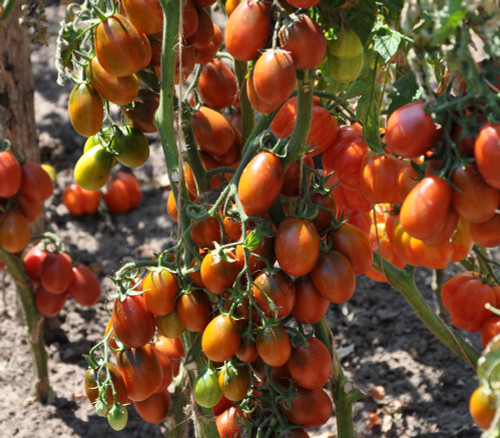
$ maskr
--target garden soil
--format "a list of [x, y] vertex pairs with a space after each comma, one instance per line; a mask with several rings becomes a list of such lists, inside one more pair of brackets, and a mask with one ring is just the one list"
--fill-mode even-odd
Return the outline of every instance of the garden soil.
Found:
[[[109, 278], [123, 263], [139, 258], [148, 258], [175, 242], [175, 227], [165, 211], [168, 189], [160, 144], [155, 136], [150, 136], [152, 158], [135, 173], [144, 189], [140, 208], [123, 215], [109, 215], [104, 211], [85, 217], [72, 217], [61, 202], [61, 190], [73, 180], [72, 169], [81, 152], [85, 139], [74, 132], [68, 120], [67, 105], [71, 84], [61, 87], [57, 85], [54, 64], [55, 38], [64, 13], [64, 6], [53, 4], [47, 6], [49, 46], [34, 43], [32, 56], [36, 93], [36, 119], [43, 162], [53, 163], [57, 171], [57, 187], [52, 198], [47, 202], [45, 218], [48, 230], [58, 234], [72, 255], [93, 268], [99, 275], [103, 288], [101, 300], [94, 308], [83, 308], [70, 299], [58, 317], [48, 321], [51, 336], [48, 340], [49, 370], [54, 399], [51, 404], [43, 405], [32, 400], [33, 371], [30, 351], [11, 279], [5, 276], [3, 300], [0, 304], [0, 436], [27, 438], [50, 437], [160, 437], [165, 431], [164, 426], [145, 424], [130, 405], [128, 425], [122, 432], [114, 432], [105, 419], [97, 416], [85, 396], [83, 385], [86, 362], [82, 355], [103, 337], [110, 303], [107, 293], [113, 289]], [[453, 437], [472, 438], [481, 436], [468, 413], [468, 399], [478, 382], [474, 370], [451, 352], [425, 328], [399, 293], [385, 284], [376, 283], [359, 276], [355, 294], [347, 304], [329, 306], [328, 322], [336, 338], [336, 344], [343, 368], [351, 380], [367, 395], [353, 406], [357, 437]], [[417, 283], [430, 306], [435, 307], [429, 271], [417, 270]], [[336, 437], [336, 421], [333, 415], [326, 425], [309, 433], [314, 437]], [[468, 336], [475, 348], [481, 348], [478, 335]]]

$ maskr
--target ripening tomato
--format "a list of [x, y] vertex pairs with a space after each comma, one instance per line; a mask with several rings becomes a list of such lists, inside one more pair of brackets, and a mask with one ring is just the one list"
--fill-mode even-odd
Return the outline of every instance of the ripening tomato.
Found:
[[39, 285], [35, 292], [35, 304], [39, 313], [46, 317], [52, 317], [58, 315], [64, 306], [68, 296], [67, 292], [56, 294], [51, 293], [45, 290], [42, 285]]
[[31, 280], [34, 284], [38, 284], [40, 280], [42, 265], [44, 259], [49, 252], [43, 249], [38, 246], [33, 246], [23, 257], [23, 261], [27, 275], [29, 276]]
[[254, 361], [259, 357], [257, 351], [255, 342], [248, 336], [243, 336], [237, 351], [236, 351], [235, 355], [239, 360], [243, 362], [250, 363]]
[[108, 183], [106, 187], [106, 192], [102, 194], [103, 199], [109, 212], [116, 214], [123, 214], [138, 206], [142, 197], [142, 190], [136, 178], [131, 174], [122, 171], [118, 171], [115, 178], [112, 178]]
[[54, 184], [48, 173], [43, 168], [40, 164], [29, 161], [25, 161], [21, 166], [22, 176], [22, 182], [19, 190], [25, 197], [34, 202], [40, 202], [46, 200], [52, 195], [54, 188]]
[[163, 391], [154, 393], [144, 400], [140, 401], [134, 401], [134, 407], [141, 418], [148, 423], [155, 424], [162, 423], [166, 418], [170, 411], [172, 403], [170, 394], [166, 388]]
[[212, 305], [208, 296], [206, 293], [200, 290], [193, 290], [188, 294], [183, 294], [178, 298], [176, 307], [179, 318], [184, 326], [189, 330], [193, 332], [202, 333], [211, 320], [212, 318]]
[[156, 111], [159, 105], [159, 94], [147, 88], [140, 88], [134, 102], [134, 108], [123, 110], [122, 112], [126, 120], [131, 123], [134, 128], [146, 133], [153, 133], [157, 131], [153, 118]]
[[356, 56], [352, 58], [340, 58], [332, 54], [331, 50], [327, 50], [327, 64], [331, 75], [337, 82], [344, 83], [349, 83], [355, 80], [361, 73], [364, 63], [364, 51], [362, 51]]
[[194, 136], [197, 143], [201, 150], [210, 154], [222, 155], [228, 151], [234, 141], [235, 135], [229, 121], [220, 113], [210, 108], [202, 106], [192, 117], [192, 124]]
[[101, 128], [104, 115], [104, 109], [102, 99], [92, 85], [88, 84], [75, 84], [70, 94], [68, 104], [68, 112], [72, 126], [81, 136], [89, 137], [97, 133]]
[[91, 148], [80, 157], [77, 162], [74, 169], [74, 176], [75, 180], [79, 186], [87, 190], [97, 190], [105, 185], [109, 176], [116, 159], [115, 156], [102, 147], [102, 145], [98, 145]]
[[141, 166], [148, 160], [150, 153], [150, 149], [148, 141], [143, 132], [133, 127], [128, 126], [116, 130], [112, 138], [110, 146], [113, 151], [117, 153], [117, 161], [123, 165], [132, 168], [136, 168]]
[[486, 182], [495, 189], [500, 190], [500, 177], [498, 173], [498, 169], [500, 165], [500, 124], [492, 124], [486, 123], [480, 130], [476, 138], [474, 146], [474, 156], [477, 167], [481, 175]]
[[20, 188], [22, 179], [21, 167], [14, 154], [10, 151], [0, 151], [0, 198], [9, 198], [15, 195]]
[[453, 249], [450, 243], [448, 242], [439, 246], [431, 246], [419, 239], [411, 238], [410, 243], [410, 248], [416, 263], [416, 266], [423, 266], [432, 269], [443, 269], [450, 264], [453, 254]]
[[209, 43], [204, 46], [194, 49], [194, 55], [195, 63], [200, 65], [205, 64], [213, 60], [218, 51], [221, 46], [223, 41], [223, 37], [222, 32], [219, 26], [213, 23], [213, 28], [214, 34], [212, 39]]
[[95, 190], [91, 191], [83, 189], [76, 183], [70, 183], [64, 190], [62, 194], [62, 201], [68, 210], [73, 215], [80, 216], [84, 214], [92, 214], [96, 212], [98, 208], [101, 196], [99, 191]]
[[153, 337], [155, 330], [155, 322], [153, 314], [149, 310], [142, 295], [129, 295], [121, 302], [117, 297], [114, 302], [112, 316], [112, 326], [116, 337], [125, 345], [129, 347], [141, 347], [147, 344]]
[[469, 254], [472, 249], [474, 242], [470, 234], [470, 224], [460, 217], [459, 219], [456, 230], [452, 238], [450, 243], [453, 249], [452, 262], [459, 262], [465, 258]]
[[244, 416], [238, 408], [232, 406], [216, 417], [216, 425], [218, 433], [221, 438], [242, 438], [244, 433]]
[[362, 136], [358, 136], [355, 140], [350, 141], [347, 145], [338, 151], [331, 165], [332, 166], [328, 171], [335, 171], [337, 176], [340, 180], [340, 185], [349, 189], [359, 191], [361, 186], [362, 174], [362, 167], [363, 161], [369, 150], [368, 146]]
[[275, 202], [281, 192], [284, 176], [282, 163], [277, 156], [269, 152], [259, 152], [245, 167], [238, 183], [238, 195], [243, 206], [248, 213], [253, 214], [263, 213]]
[[[124, 404], [130, 403], [122, 376], [117, 367], [111, 363], [107, 363], [101, 370], [88, 368], [84, 378], [84, 386], [85, 392], [90, 403], [94, 406], [99, 397], [98, 380], [102, 385], [107, 379], [107, 372], [109, 369], [109, 373], [116, 395], [117, 402]], [[113, 389], [109, 383], [106, 392], [105, 400], [109, 408], [114, 403]]]
[[318, 207], [318, 212], [316, 216], [313, 220], [313, 223], [319, 233], [321, 233], [327, 229], [332, 226], [333, 220], [337, 217], [338, 211], [338, 207], [335, 199], [332, 193], [324, 194], [316, 192], [310, 195], [310, 200]]
[[458, 224], [459, 216], [451, 206], [446, 216], [445, 221], [443, 228], [440, 231], [429, 238], [422, 241], [427, 245], [433, 247], [439, 247], [444, 245], [449, 244], [456, 230]]
[[171, 339], [167, 338], [163, 336], [159, 336], [154, 345], [155, 348], [164, 354], [170, 359], [178, 359], [184, 356], [185, 354], [184, 348], [182, 342], [181, 338]]
[[5, 250], [9, 252], [14, 253], [21, 251], [26, 248], [30, 241], [31, 235], [28, 221], [25, 215], [18, 209], [11, 210], [8, 210], [0, 215], [0, 245]]
[[164, 336], [168, 338], [174, 339], [179, 337], [185, 332], [185, 328], [179, 318], [175, 307], [170, 313], [161, 316], [155, 315], [155, 320], [156, 326], [159, 332]]
[[191, 229], [190, 234], [196, 246], [201, 249], [209, 249], [214, 248], [214, 242], [221, 243], [221, 231], [219, 221], [214, 217], [206, 217], [195, 224]]
[[234, 402], [241, 401], [246, 395], [250, 387], [251, 377], [248, 365], [239, 365], [231, 364], [224, 367], [218, 375], [218, 381], [220, 389], [226, 398]]
[[210, 359], [216, 362], [224, 362], [233, 356], [236, 352], [239, 346], [241, 339], [241, 334], [237, 322], [232, 318], [224, 314], [220, 314], [211, 320], [205, 328], [203, 332], [201, 343], [204, 354]]
[[495, 416], [497, 403], [495, 393], [489, 389], [483, 386], [480, 386], [475, 389], [470, 398], [469, 403], [469, 411], [474, 421], [481, 429], [485, 430], [489, 428]]
[[[266, 267], [266, 262], [271, 264], [275, 261], [274, 243], [274, 239], [270, 237], [264, 237], [254, 250], [249, 251], [247, 260], [248, 264], [247, 266], [250, 272], [254, 274], [262, 270]], [[245, 249], [243, 245], [236, 245], [236, 258], [240, 269], [244, 269], [245, 259]]]
[[259, 357], [267, 364], [273, 367], [277, 367], [285, 364], [289, 360], [291, 353], [291, 344], [290, 339], [284, 327], [280, 325], [275, 326], [270, 326], [262, 327], [257, 331], [256, 347]]
[[[214, 28], [212, 19], [210, 15], [206, 9], [202, 7], [196, 6], [196, 10], [198, 15], [198, 25], [195, 31], [187, 40], [188, 45], [194, 48], [201, 48], [205, 46], [213, 39], [214, 35]], [[193, 2], [196, 4], [196, 1]]]
[[332, 414], [333, 410], [333, 405], [331, 400], [325, 391], [321, 388], [313, 389], [305, 389], [300, 387], [296, 387], [293, 393], [297, 396], [292, 399], [290, 409], [283, 404], [282, 409], [289, 422], [295, 424], [309, 428], [316, 428], [326, 423]]
[[424, 111], [424, 103], [420, 100], [402, 106], [391, 114], [388, 119], [384, 140], [392, 151], [396, 154], [404, 158], [416, 158], [423, 154], [433, 147], [439, 139], [441, 132], [435, 124], [431, 116]]
[[302, 193], [304, 184], [303, 179], [307, 174], [305, 169], [302, 165], [306, 166], [314, 170], [314, 162], [310, 154], [308, 154], [303, 156], [301, 160], [292, 162], [288, 167], [285, 172], [284, 176], [284, 180], [281, 192], [282, 195], [288, 197], [298, 197]]
[[18, 192], [16, 196], [16, 206], [25, 216], [29, 223], [35, 222], [39, 218], [43, 212], [43, 201], [33, 201], [27, 198], [22, 192]]
[[295, 302], [295, 288], [292, 279], [281, 270], [274, 270], [270, 272], [266, 271], [257, 276], [254, 280], [251, 291], [256, 305], [269, 317], [273, 317], [277, 319], [282, 319], [292, 312]]
[[69, 254], [60, 252], [49, 252], [44, 258], [41, 267], [40, 283], [46, 291], [55, 294], [62, 294], [66, 292], [70, 284], [73, 277], [73, 263]]
[[91, 306], [97, 303], [101, 295], [101, 290], [99, 282], [95, 274], [83, 263], [80, 263], [72, 268], [72, 278], [68, 288], [69, 295], [79, 304], [83, 306]]
[[117, 352], [116, 357], [118, 368], [122, 375], [127, 391], [128, 396], [131, 400], [136, 401], [146, 400], [149, 396], [155, 392], [162, 382], [163, 376], [163, 371], [155, 350], [153, 346], [148, 344], [141, 347], [122, 350]]
[[193, 383], [193, 396], [195, 401], [202, 407], [209, 408], [216, 406], [222, 400], [222, 392], [219, 386], [216, 372], [212, 368], [207, 368], [206, 370], [199, 374]]
[[135, 28], [140, 32], [147, 34], [155, 34], [161, 32], [163, 28], [163, 13], [161, 5], [158, 0], [121, 0], [121, 4], [125, 13], [125, 14]]
[[236, 60], [243, 61], [248, 61], [257, 57], [260, 51], [266, 44], [271, 31], [271, 14], [270, 5], [265, 2], [250, 0], [243, 0], [236, 8], [227, 20], [224, 39], [227, 50]]
[[197, 10], [192, 0], [185, 0], [182, 15], [182, 34], [184, 39], [188, 38], [195, 33], [198, 26], [198, 20], [199, 22]]
[[297, 8], [306, 9], [314, 6], [318, 4], [320, 0], [287, 0], [287, 3]]
[[500, 214], [496, 213], [491, 219], [483, 223], [471, 223], [469, 227], [470, 235], [473, 241], [478, 245], [483, 247], [492, 248], [496, 247], [500, 245]]
[[218, 251], [214, 250], [207, 253], [202, 261], [200, 270], [201, 278], [206, 289], [217, 295], [221, 295], [225, 293], [229, 287], [231, 287], [236, 279], [240, 271], [240, 269], [233, 253], [226, 253], [222, 256]]
[[294, 279], [294, 283], [296, 294], [295, 304], [292, 313], [293, 317], [299, 322], [303, 324], [314, 324], [320, 321], [325, 315], [328, 309], [330, 303], [326, 298], [321, 295], [314, 285], [309, 275]]
[[203, 66], [198, 83], [198, 91], [203, 102], [208, 106], [217, 109], [224, 108], [233, 104], [237, 98], [238, 88], [235, 75], [227, 65], [222, 61], [218, 59], [214, 59]]
[[155, 315], [166, 315], [173, 311], [175, 307], [175, 299], [179, 291], [179, 287], [177, 277], [165, 268], [160, 271], [150, 271], [144, 279], [143, 284], [144, 293], [143, 296], [149, 311]]
[[269, 104], [258, 95], [255, 89], [254, 83], [254, 79], [253, 68], [249, 75], [246, 79], [246, 91], [247, 97], [250, 103], [254, 110], [260, 113], [265, 114], [270, 114], [273, 110], [273, 105]]

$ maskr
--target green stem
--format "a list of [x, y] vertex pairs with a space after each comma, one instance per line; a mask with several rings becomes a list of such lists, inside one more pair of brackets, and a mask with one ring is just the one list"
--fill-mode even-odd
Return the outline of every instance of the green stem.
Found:
[[[384, 272], [390, 284], [399, 292], [400, 292], [426, 327], [445, 345], [458, 356], [468, 363], [475, 369], [479, 358], [479, 353], [441, 320], [426, 303], [415, 284], [414, 277], [414, 267], [403, 270], [397, 268], [385, 259], [382, 259]], [[381, 257], [376, 253], [374, 253], [374, 267], [380, 271], [381, 266]]]
[[435, 297], [438, 307], [438, 316], [442, 319], [448, 323], [447, 317], [449, 320], [448, 314], [442, 300], [441, 294], [441, 290], [443, 285], [446, 280], [446, 268], [442, 269], [437, 269], [433, 270], [433, 275], [431, 287], [435, 295]]
[[32, 353], [35, 370], [34, 390], [36, 399], [42, 402], [48, 402], [52, 396], [52, 390], [49, 383], [48, 364], [48, 356], [45, 347], [43, 332], [43, 324], [44, 318], [39, 313], [36, 307], [35, 300], [35, 296], [32, 284], [25, 270], [23, 262], [21, 258], [6, 251], [0, 247], [0, 257], [16, 285], [16, 290], [21, 303], [24, 320]]
[[187, 377], [187, 371], [181, 366], [179, 374], [175, 379], [175, 383], [174, 392], [172, 398], [172, 405], [169, 416], [172, 421], [168, 422], [167, 433], [169, 438], [183, 438], [187, 437], [189, 418], [187, 415], [185, 408], [190, 402], [188, 393], [186, 389]]
[[253, 108], [251, 105], [246, 92], [245, 79], [247, 72], [247, 63], [245, 62], [235, 60], [234, 67], [239, 86], [240, 92], [240, 104], [242, 123], [242, 140], [244, 145], [253, 129], [255, 122], [255, 116]]

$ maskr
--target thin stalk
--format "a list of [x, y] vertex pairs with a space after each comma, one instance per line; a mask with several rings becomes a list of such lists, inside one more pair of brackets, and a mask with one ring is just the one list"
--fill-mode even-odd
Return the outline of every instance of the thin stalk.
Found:
[[441, 291], [442, 287], [446, 280], [446, 268], [442, 269], [436, 269], [432, 271], [433, 273], [432, 282], [431, 286], [433, 291], [435, 295], [436, 302], [438, 307], [438, 316], [446, 322], [449, 323], [449, 316], [447, 311], [443, 303], [441, 295]]
[[244, 145], [253, 129], [255, 122], [255, 116], [253, 108], [251, 105], [246, 92], [245, 79], [247, 72], [247, 63], [242, 61], [235, 60], [234, 67], [240, 91], [240, 104], [242, 123], [242, 140]]

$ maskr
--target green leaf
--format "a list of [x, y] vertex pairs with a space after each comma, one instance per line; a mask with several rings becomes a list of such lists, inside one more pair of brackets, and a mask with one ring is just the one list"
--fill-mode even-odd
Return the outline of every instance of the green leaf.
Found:
[[374, 44], [373, 48], [382, 58], [384, 62], [388, 62], [396, 53], [399, 47], [402, 40], [402, 34], [396, 31], [391, 29], [385, 24], [378, 22], [376, 27], [374, 28], [373, 39]]
[[347, 28], [352, 28], [360, 38], [364, 46], [369, 39], [371, 32], [376, 20], [376, 15], [377, 5], [375, 0], [362, 0], [358, 5], [351, 7], [345, 9], [345, 22]]
[[390, 92], [388, 96], [391, 102], [388, 108], [388, 115], [389, 115], [401, 106], [418, 99], [421, 93], [421, 89], [419, 87], [413, 72], [409, 71], [394, 82], [394, 90]]
[[450, 0], [452, 1], [445, 5], [440, 10], [435, 20], [434, 32], [432, 41], [432, 45], [437, 45], [441, 44], [449, 38], [461, 24], [467, 14], [466, 6], [464, 5], [462, 0]]
[[261, 242], [262, 240], [261, 236], [259, 234], [256, 230], [252, 230], [246, 237], [244, 243], [244, 247], [251, 251], [255, 250]]

